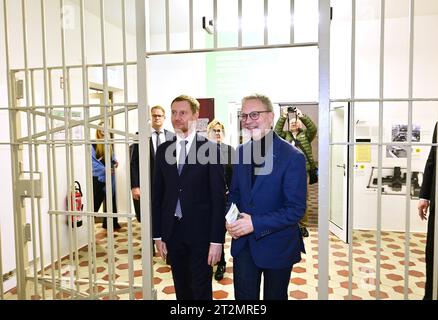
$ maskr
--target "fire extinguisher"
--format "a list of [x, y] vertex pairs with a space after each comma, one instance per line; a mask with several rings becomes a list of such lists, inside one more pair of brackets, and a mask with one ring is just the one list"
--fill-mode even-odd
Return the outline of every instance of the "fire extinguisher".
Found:
[[[83, 205], [82, 200], [83, 194], [81, 190], [81, 186], [79, 182], [75, 180], [75, 188], [73, 193], [72, 191], [70, 195], [71, 199], [71, 211], [75, 210], [76, 211], [82, 211], [83, 209]], [[82, 217], [80, 216], [71, 215], [70, 218], [71, 216], [72, 227], [76, 224], [77, 228], [78, 227], [82, 226], [83, 222], [82, 221]], [[67, 208], [68, 206], [68, 198], [67, 200]]]

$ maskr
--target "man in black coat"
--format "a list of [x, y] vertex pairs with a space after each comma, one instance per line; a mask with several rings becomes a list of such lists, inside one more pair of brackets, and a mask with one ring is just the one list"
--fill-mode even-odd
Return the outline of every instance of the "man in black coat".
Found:
[[[151, 108], [151, 119], [152, 133], [149, 139], [150, 151], [150, 176], [151, 182], [153, 177], [153, 171], [157, 146], [166, 141], [171, 141], [175, 137], [173, 133], [163, 128], [165, 118], [165, 111], [163, 107], [157, 105]], [[130, 153], [131, 157], [130, 161], [131, 191], [137, 220], [141, 223], [140, 204], [140, 185], [139, 162], [139, 150], [138, 143], [130, 145]]]
[[207, 139], [196, 133], [196, 122], [199, 116], [199, 102], [195, 99], [185, 95], [181, 95], [173, 100], [171, 106], [171, 117], [176, 136], [176, 140], [163, 143], [158, 147], [155, 162], [152, 195], [153, 237], [158, 250], [164, 260], [169, 255], [176, 296], [178, 300], [212, 300], [212, 267], [220, 260], [225, 232], [225, 182], [223, 166], [216, 161], [216, 145]]
[[[434, 279], [433, 278], [434, 235], [435, 217], [435, 197], [436, 175], [436, 147], [432, 146], [425, 167], [423, 177], [423, 181], [420, 193], [420, 199], [418, 205], [419, 215], [422, 220], [427, 220], [427, 211], [430, 206], [430, 211], [427, 231], [426, 254], [426, 280], [424, 300], [431, 300], [432, 296]], [[434, 130], [432, 143], [437, 143], [437, 123]]]

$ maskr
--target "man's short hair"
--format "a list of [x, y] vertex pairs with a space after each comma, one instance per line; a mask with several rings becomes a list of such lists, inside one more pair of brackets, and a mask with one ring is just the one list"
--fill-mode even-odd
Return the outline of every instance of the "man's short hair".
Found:
[[250, 95], [243, 98], [241, 104], [242, 102], [242, 106], [247, 100], [258, 100], [263, 103], [262, 104], [266, 106], [266, 111], [273, 112], [273, 106], [271, 101], [267, 96], [260, 94], [252, 94], [254, 95]]
[[150, 112], [151, 110], [151, 114], [153, 110], [158, 109], [162, 111], [165, 116], [165, 109], [160, 105], [156, 105], [152, 107], [151, 106]]
[[172, 101], [171, 105], [175, 102], [183, 101], [187, 101], [190, 105], [193, 114], [194, 114], [200, 110], [200, 105], [199, 101], [192, 97], [187, 95], [181, 95], [177, 97]]

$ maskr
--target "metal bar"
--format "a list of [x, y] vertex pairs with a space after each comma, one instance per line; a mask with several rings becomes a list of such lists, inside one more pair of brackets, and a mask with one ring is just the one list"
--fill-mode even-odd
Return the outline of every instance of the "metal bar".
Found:
[[[53, 105], [49, 106], [41, 105], [35, 105], [32, 109], [32, 111], [40, 109], [46, 110], [44, 109], [63, 109], [67, 106], [61, 105]], [[2, 107], [4, 108], [0, 108], [0, 110], [6, 110], [4, 111], [12, 110], [19, 111], [23, 111], [25, 110], [21, 107], [13, 107], [7, 108], [9, 107]], [[81, 108], [85, 106], [82, 104], [71, 104], [66, 107], [71, 108]], [[101, 104], [88, 104], [87, 108], [88, 107], [102, 107], [105, 105]], [[125, 105], [126, 104], [119, 102], [121, 103], [116, 103], [112, 106], [117, 106], [124, 107]], [[135, 103], [127, 103], [127, 106], [135, 107], [138, 105]]]
[[[42, 45], [43, 64], [44, 84], [44, 104], [48, 106], [49, 100], [49, 95], [48, 88], [49, 84], [48, 80], [47, 57], [47, 41], [46, 37], [45, 16], [45, 11], [44, 0], [40, 0], [41, 21]], [[52, 295], [54, 300], [56, 295], [55, 282], [55, 262], [53, 226], [53, 217], [49, 215], [49, 228], [50, 250], [51, 271], [52, 287]], [[50, 146], [47, 144], [46, 151], [47, 166], [48, 188], [49, 210], [53, 210], [53, 203], [54, 201], [53, 196], [52, 173], [52, 160], [50, 150]], [[48, 111], [51, 109], [46, 109], [44, 115], [45, 121], [46, 135], [46, 139], [49, 140], [50, 136], [48, 131], [50, 127]], [[42, 275], [44, 278], [44, 273]]]
[[238, 48], [242, 48], [242, 39], [243, 41], [242, 32], [242, 0], [238, 0]]
[[[80, 25], [81, 47], [82, 75], [82, 85], [84, 109], [84, 135], [85, 141], [84, 145], [85, 161], [86, 183], [87, 192], [86, 199], [88, 208], [94, 208], [94, 200], [91, 161], [91, 147], [88, 143], [90, 139], [90, 132], [88, 124], [90, 123], [89, 90], [88, 79], [88, 69], [86, 64], [87, 54], [85, 38], [85, 18], [84, 0], [80, 0]], [[97, 293], [97, 289], [94, 284], [97, 279], [96, 264], [96, 248], [95, 237], [94, 216], [89, 216], [87, 220], [87, 251], [89, 264], [88, 265], [88, 288], [91, 299], [94, 299]]]
[[[170, 19], [169, 4], [169, 0], [165, 0], [165, 13], [166, 31], [166, 51], [170, 51]], [[143, 52], [146, 52], [146, 48], [145, 46], [145, 51]], [[143, 56], [143, 53], [142, 54]]]
[[303, 47], [318, 46], [318, 42], [309, 42], [305, 43], [283, 44], [268, 45], [266, 46], [253, 46], [235, 47], [207, 48], [188, 50], [180, 50], [164, 51], [160, 51], [146, 52], [146, 56], [166, 55], [171, 54], [171, 55], [176, 54], [199, 53], [221, 52], [232, 51], [246, 50], [269, 49], [282, 48]]
[[214, 20], [213, 27], [213, 38], [214, 46], [213, 46], [215, 49], [218, 48], [218, 32], [217, 28], [218, 14], [218, 7], [217, 0], [213, 0], [213, 22]]
[[[75, 120], [71, 120], [68, 126], [67, 125], [58, 127], [51, 129], [50, 133], [54, 133], [62, 131], [69, 128], [75, 127], [80, 125], [84, 125], [85, 122], [81, 120], [79, 121]], [[112, 112], [108, 112], [108, 115], [113, 116], [124, 112], [124, 110], [120, 109]], [[119, 130], [113, 129], [108, 129], [110, 133], [119, 134], [123, 135], [124, 133], [125, 132]], [[32, 139], [34, 140], [45, 135], [45, 131], [40, 133], [32, 135]], [[93, 116], [95, 117], [90, 117], [88, 121], [90, 123], [90, 122], [98, 120], [102, 118], [104, 116]], [[64, 119], [66, 118], [57, 116], [51, 115], [50, 116], [51, 119], [62, 120], [66, 120]], [[89, 126], [89, 127], [97, 129], [100, 129], [104, 127], [102, 127], [97, 125], [91, 124]], [[26, 140], [27, 138], [28, 137], [24, 137], [16, 140], [19, 142], [22, 142]], [[131, 107], [130, 110], [135, 109], [134, 107]], [[134, 137], [134, 134], [129, 136]], [[77, 138], [75, 141], [79, 141]], [[34, 112], [37, 113], [38, 115], [38, 112]]]
[[189, 28], [190, 46], [190, 50], [193, 50], [194, 46], [193, 41], [194, 43], [194, 33], [193, 16], [193, 0], [189, 0]]
[[145, 53], [146, 44], [145, 41], [145, 16], [143, 13], [145, 9], [144, 1], [140, 0], [136, 0], [136, 33], [137, 55], [137, 88], [144, 88], [144, 90], [137, 90], [138, 102], [138, 117], [139, 139], [139, 154], [144, 155], [144, 161], [140, 161], [140, 188], [141, 196], [140, 209], [142, 214], [141, 225], [141, 230], [142, 248], [148, 248], [142, 252], [142, 271], [143, 299], [152, 300], [155, 296], [155, 292], [153, 288], [153, 274], [151, 248], [151, 230], [150, 197], [149, 186], [150, 182], [149, 157], [149, 145], [150, 127], [144, 124], [149, 123], [150, 117], [147, 108], [148, 103], [147, 96], [147, 69]]
[[[76, 69], [81, 69], [83, 68], [83, 64], [79, 64], [81, 65], [66, 65], [67, 70]], [[62, 70], [64, 66], [53, 66], [51, 67], [47, 67], [46, 69], [51, 71], [54, 70]], [[85, 63], [86, 68], [97, 68], [101, 67], [101, 64], [89, 64]], [[109, 67], [121, 66], [124, 63], [114, 62], [110, 63], [110, 62], [106, 64]], [[33, 68], [28, 68], [29, 71], [42, 71], [45, 69], [42, 67], [31, 67]], [[24, 69], [11, 69], [11, 71], [16, 72], [24, 71]], [[127, 65], [136, 65], [136, 62], [130, 61], [132, 62], [127, 62]]]
[[[378, 149], [378, 183], [377, 206], [376, 242], [376, 279], [375, 283], [376, 287], [376, 300], [380, 300], [380, 276], [381, 272], [380, 268], [381, 262], [381, 240], [382, 218], [382, 171], [383, 151], [380, 146]], [[380, 23], [379, 64], [379, 98], [383, 100], [384, 87], [384, 47], [385, 25], [384, 23], [385, 19], [385, 0], [381, 0], [380, 15]], [[379, 101], [379, 143], [383, 142], [383, 101]]]
[[[109, 99], [108, 80], [106, 61], [106, 43], [105, 38], [106, 34], [104, 8], [104, 1], [100, 0], [100, 20], [101, 42], [102, 73], [104, 91], [103, 89], [104, 97], [104, 119], [105, 163], [106, 203], [107, 212], [113, 212], [113, 194], [115, 191], [112, 187], [112, 181], [116, 177], [112, 177], [111, 166], [114, 150], [108, 143], [109, 131], [110, 123], [108, 117], [108, 109], [110, 105]], [[109, 297], [110, 301], [114, 299], [114, 289], [115, 273], [114, 266], [115, 262], [114, 257], [114, 232], [113, 219], [107, 219], [107, 228], [108, 233], [107, 244], [108, 253]]]
[[330, 117], [330, 97], [329, 93], [330, 83], [330, 0], [319, 0], [319, 6], [320, 20], [318, 30], [319, 56], [319, 128], [322, 128], [319, 134], [319, 186], [318, 201], [319, 205], [318, 228], [318, 246], [319, 250], [318, 257], [318, 299], [323, 300], [328, 299], [329, 238], [329, 218], [330, 200], [329, 193], [323, 190], [330, 190], [329, 186], [330, 178], [329, 179], [330, 149], [329, 145], [330, 139], [329, 129]]
[[[10, 80], [10, 73], [9, 68], [10, 70], [9, 59], [8, 36], [7, 21], [6, 4], [6, 0], [3, 0], [3, 13], [5, 45], [5, 50], [6, 70], [7, 70], [6, 74], [6, 78], [8, 98], [8, 105], [12, 105], [11, 100], [12, 95], [11, 91]], [[1, 275], [0, 282], [0, 299], [4, 301], [4, 293], [3, 276], [3, 272], [2, 249], [2, 243], [1, 238], [2, 240], [1, 227], [1, 219], [0, 222], [0, 277]], [[10, 148], [12, 149], [12, 145]], [[15, 207], [14, 210], [15, 213]], [[12, 151], [11, 154], [12, 155]]]
[[[61, 276], [61, 259], [60, 246], [61, 248], [60, 241], [60, 232], [59, 219], [60, 218], [56, 217], [55, 222], [55, 226], [56, 248], [56, 259], [58, 266], [58, 278], [62, 277]], [[55, 146], [51, 144], [51, 149], [52, 157], [51, 155], [53, 166], [52, 174], [53, 180], [53, 189], [54, 199], [58, 199], [57, 169], [56, 152]], [[51, 105], [53, 101], [52, 86], [52, 74], [50, 69], [48, 73], [49, 93], [49, 102]], [[54, 126], [54, 121], [52, 117], [50, 120], [50, 127], [53, 128]], [[58, 202], [54, 200], [54, 208], [58, 210]], [[51, 132], [50, 136], [53, 141], [54, 136]]]
[[[76, 205], [75, 180], [76, 180], [75, 175], [74, 146], [71, 142], [70, 144], [71, 138], [67, 146], [69, 148], [70, 162], [70, 168], [67, 168], [70, 170], [72, 179], [71, 191], [72, 199], [72, 207], [74, 211], [77, 211]], [[74, 275], [76, 276], [76, 280], [80, 279], [79, 278], [79, 266], [78, 235], [77, 224], [74, 220], [70, 219], [72, 223], [72, 230], [74, 242], [75, 266], [76, 271]], [[68, 96], [67, 97], [69, 106], [71, 102], [71, 90], [70, 86], [71, 82], [67, 81], [66, 85], [67, 89]], [[68, 119], [72, 119], [72, 113], [71, 108], [69, 108]], [[69, 133], [68, 138], [72, 137], [72, 128], [68, 128]], [[76, 291], [77, 292], [81, 291], [80, 290], [79, 284], [77, 284]], [[70, 70], [68, 70], [68, 79], [70, 79]]]
[[[41, 198], [37, 198], [37, 210], [38, 232], [39, 249], [40, 261], [40, 271], [43, 276], [44, 273], [44, 264], [45, 266], [44, 249], [43, 234], [42, 225]], [[39, 163], [39, 158], [38, 145], [34, 145], [35, 168], [36, 172], [40, 172]], [[34, 73], [32, 70], [31, 75], [32, 101], [31, 100], [32, 107], [35, 103], [35, 94], [34, 77]], [[35, 114], [32, 114], [33, 118], [33, 133], [37, 130], [36, 122], [37, 124], [37, 119]], [[41, 285], [42, 292], [41, 296], [44, 301], [45, 299], [45, 288]], [[33, 226], [34, 241], [36, 244], [36, 235], [35, 231], [36, 227]], [[35, 257], [34, 260], [36, 265]]]
[[294, 28], [295, 4], [295, 0], [290, 0], [290, 44], [294, 44], [295, 41], [294, 36]]
[[339, 142], [331, 142], [330, 145], [357, 145], [378, 146], [395, 146], [395, 145], [399, 146], [406, 147], [410, 145], [415, 146], [437, 146], [437, 143], [412, 142], [412, 144], [410, 144], [406, 142], [381, 142], [383, 143], [375, 142], [355, 142], [351, 143]]
[[[351, 158], [351, 154], [355, 148], [350, 145], [348, 146], [350, 161], [348, 170], [349, 182], [348, 206], [347, 215], [348, 241], [349, 245], [348, 250], [348, 255], [349, 259], [348, 263], [349, 267], [348, 278], [348, 296], [351, 301], [352, 298], [353, 284], [353, 248], [354, 212], [353, 199], [352, 195], [354, 191], [353, 185], [354, 179], [351, 175], [354, 171], [353, 166], [354, 161]], [[356, 57], [355, 53], [356, 47], [356, 0], [352, 0], [351, 23], [352, 28], [351, 33], [351, 51], [350, 53], [351, 57], [350, 66], [351, 70], [350, 93], [351, 98], [355, 98], [355, 85], [356, 67], [355, 69]], [[348, 112], [350, 128], [354, 128], [354, 102], [348, 102], [349, 112]], [[349, 139], [349, 143], [354, 143], [353, 134], [354, 136], [354, 130], [352, 129], [349, 135], [353, 139]]]
[[[69, 126], [70, 118], [70, 108], [68, 108], [69, 99], [68, 96], [69, 75], [68, 71], [66, 67], [66, 44], [64, 22], [64, 15], [61, 15], [61, 49], [62, 67], [62, 75], [64, 80], [63, 91], [64, 113], [64, 119], [67, 127]], [[65, 147], [65, 158], [67, 185], [67, 194], [70, 195], [75, 188], [72, 188], [73, 174], [71, 170], [72, 162], [72, 153], [71, 149], [69, 145], [70, 141], [70, 132], [67, 128], [64, 132], [66, 144]], [[73, 249], [74, 238], [72, 227], [72, 223], [71, 219], [68, 219], [68, 234], [69, 244], [68, 242], [70, 266], [74, 263], [75, 258], [73, 254]], [[74, 200], [69, 196], [67, 196], [67, 207], [72, 209], [72, 204]], [[60, 0], [60, 8], [62, 12], [64, 5], [64, 0]], [[75, 295], [71, 295], [71, 299], [73, 299]]]
[[269, 35], [268, 26], [269, 8], [268, 0], [264, 0], [264, 46], [268, 45]]
[[438, 102], [438, 98], [383, 98], [365, 99], [360, 98], [356, 99], [332, 99], [331, 102], [411, 102], [409, 101], [416, 102]]
[[[410, 236], [410, 229], [411, 189], [411, 178], [412, 156], [412, 107], [413, 101], [408, 101], [408, 140], [409, 146], [407, 146], [408, 155], [407, 160], [406, 185], [406, 198], [405, 225], [405, 244], [404, 275], [404, 299], [408, 301], [409, 279]], [[413, 97], [413, 70], [414, 38], [415, 9], [414, 5], [414, 1], [410, 0], [409, 15], [409, 74], [408, 95], [409, 99]]]
[[[124, 61], [123, 70], [124, 91], [125, 115], [125, 155], [126, 167], [125, 174], [127, 182], [126, 197], [130, 204], [131, 195], [130, 188], [131, 184], [130, 173], [130, 167], [129, 132], [129, 110], [126, 105], [128, 101], [128, 88], [127, 67], [126, 63], [127, 59], [126, 17], [126, 13], [125, 0], [121, 1], [122, 9], [122, 21], [123, 63]], [[132, 238], [133, 234], [132, 225], [132, 219], [128, 218], [128, 266], [129, 296], [130, 300], [135, 300], [134, 289], [134, 265], [132, 257], [133, 257], [133, 243]], [[191, 48], [193, 48], [193, 0], [190, 0], [190, 12]], [[129, 208], [132, 208], [131, 204]]]
[[[95, 211], [79, 211], [81, 212], [70, 210], [50, 210], [47, 214], [54, 215], [63, 216], [63, 215], [67, 216], [71, 216], [75, 215], [83, 217], [88, 217], [97, 215]], [[98, 214], [100, 215], [99, 216], [111, 218], [119, 217], [130, 218], [135, 218], [135, 214], [134, 214], [130, 212], [112, 213], [103, 212]]]
[[[25, 80], [26, 116], [28, 132], [32, 132], [31, 122], [29, 110], [30, 97], [29, 88], [30, 86], [28, 64], [28, 50], [27, 35], [26, 12], [26, 5], [25, 0], [22, 0], [21, 3], [22, 17], [23, 39], [24, 67], [25, 71], [24, 74]], [[33, 181], [34, 180], [33, 173], [34, 169], [33, 162], [33, 150], [30, 137], [28, 140], [28, 156], [30, 176], [30, 180]], [[31, 187], [31, 196], [30, 201], [31, 211], [32, 231], [34, 237], [35, 213], [34, 200], [35, 194], [34, 185], [32, 182]], [[34, 269], [34, 294], [37, 295], [37, 270], [35, 262], [33, 265]], [[32, 241], [32, 247], [33, 259], [36, 259], [36, 241]], [[25, 249], [24, 245], [22, 249]]]

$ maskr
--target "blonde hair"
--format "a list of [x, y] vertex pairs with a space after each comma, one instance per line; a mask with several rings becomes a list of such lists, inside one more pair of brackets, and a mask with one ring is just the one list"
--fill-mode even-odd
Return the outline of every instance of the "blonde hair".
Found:
[[217, 120], [215, 119], [214, 119], [208, 124], [207, 128], [207, 132], [210, 133], [210, 131], [214, 129], [214, 127], [218, 125], [221, 126], [223, 134], [225, 135], [225, 129], [223, 124]]
[[192, 97], [187, 95], [181, 95], [177, 97], [172, 101], [171, 105], [175, 102], [183, 101], [187, 101], [190, 105], [192, 113], [194, 114], [200, 110], [200, 105], [199, 101]]
[[165, 109], [160, 105], [156, 105], [152, 107], [151, 106], [150, 112], [151, 110], [151, 114], [153, 110], [158, 109], [162, 111], [165, 116]]
[[[105, 156], [105, 144], [102, 144], [96, 143], [96, 157], [97, 159], [104, 158]], [[103, 140], [104, 138], [103, 130], [99, 129], [96, 129], [96, 140]], [[113, 146], [111, 143], [109, 146], [110, 152], [111, 157], [113, 153]], [[102, 126], [105, 124], [102, 122], [101, 122], [97, 125]]]

